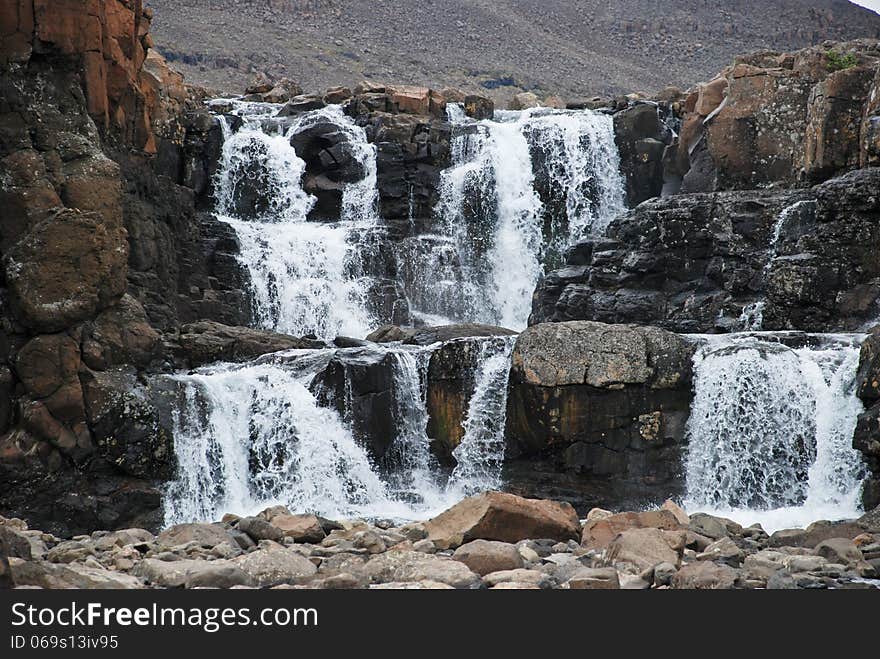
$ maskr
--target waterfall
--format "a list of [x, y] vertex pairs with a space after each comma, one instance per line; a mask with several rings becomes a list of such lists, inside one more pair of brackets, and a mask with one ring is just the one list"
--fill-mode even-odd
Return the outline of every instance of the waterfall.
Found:
[[[309, 512], [335, 518], [356, 517], [420, 519], [436, 515], [470, 493], [500, 485], [506, 403], [506, 383], [513, 343], [512, 338], [483, 339], [474, 374], [476, 385], [469, 407], [464, 440], [454, 454], [459, 464], [451, 478], [445, 478], [430, 450], [426, 396], [428, 366], [434, 347], [391, 346], [393, 386], [395, 436], [381, 464], [375, 464], [352, 432], [352, 422], [330, 405], [322, 405], [310, 386], [315, 376], [326, 368], [332, 357], [347, 350], [291, 351], [268, 356], [244, 365], [222, 364], [206, 367], [189, 374], [170, 376], [182, 397], [174, 428], [177, 475], [165, 491], [165, 524], [218, 519], [223, 513], [250, 514], [279, 503], [296, 512]], [[347, 372], [345, 391], [350, 391]]]
[[[341, 334], [364, 337], [376, 324], [369, 310], [370, 279], [364, 273], [360, 242], [376, 224], [376, 160], [374, 147], [367, 142], [365, 134], [336, 105], [302, 115], [284, 131], [273, 117], [279, 107], [266, 104], [237, 103], [236, 109], [245, 124], [232, 135], [226, 124], [223, 154], [215, 184], [218, 217], [234, 227], [240, 244], [239, 260], [248, 272], [256, 322], [262, 328], [299, 336], [314, 335], [327, 340]], [[343, 188], [342, 215], [339, 222], [327, 224], [306, 221], [316, 199], [300, 187], [306, 165], [290, 144], [291, 137], [319, 122], [332, 122], [345, 136], [366, 175], [362, 179]]]
[[450, 105], [448, 113], [455, 130], [452, 146], [452, 166], [442, 173], [437, 215], [442, 229], [435, 236], [416, 236], [401, 250], [410, 298], [416, 312], [456, 320], [479, 321], [518, 329], [526, 327], [535, 285], [546, 268], [558, 264], [565, 249], [581, 237], [602, 233], [612, 218], [624, 210], [624, 187], [611, 117], [589, 111], [558, 111], [545, 109], [496, 113], [496, 119], [476, 122], [465, 117], [459, 106]]
[[457, 464], [450, 480], [450, 488], [459, 490], [463, 496], [469, 496], [483, 491], [500, 489], [502, 484], [501, 475], [505, 450], [505, 440], [504, 435], [511, 359], [516, 337], [503, 337], [484, 340], [481, 346], [475, 376], [475, 387], [463, 425], [464, 433], [461, 444], [452, 452]]
[[694, 511], [705, 510], [750, 523], [761, 520], [768, 529], [804, 524], [819, 518], [837, 519], [856, 516], [864, 468], [860, 454], [850, 446], [857, 419], [863, 408], [854, 391], [861, 337], [827, 335], [809, 338], [818, 344], [793, 349], [778, 342], [773, 335], [733, 335], [729, 337], [703, 337], [708, 342], [695, 354], [695, 397], [688, 426], [688, 455], [686, 463], [687, 508]]

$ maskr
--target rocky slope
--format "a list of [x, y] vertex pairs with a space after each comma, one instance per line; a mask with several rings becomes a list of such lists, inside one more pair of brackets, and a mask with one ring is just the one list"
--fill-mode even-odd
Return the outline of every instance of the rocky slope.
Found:
[[189, 80], [220, 89], [240, 89], [257, 70], [298, 80], [310, 92], [334, 85], [352, 86], [362, 79], [481, 89], [503, 103], [521, 89], [569, 97], [657, 90], [671, 84], [687, 87], [696, 79], [708, 79], [736, 55], [762, 49], [793, 50], [829, 40], [879, 36], [880, 16], [842, 0], [777, 0], [773, 2], [652, 0], [639, 2], [580, 0], [474, 2], [459, 0], [439, 4], [394, 0], [375, 0], [368, 3], [330, 0], [147, 0], [159, 12], [155, 27], [160, 51], [184, 71]]
[[732, 521], [700, 513], [689, 515], [671, 501], [658, 510], [615, 514], [594, 508], [582, 526], [571, 505], [492, 492], [465, 500], [430, 521], [402, 526], [353, 520], [337, 522], [309, 515], [292, 515], [281, 505], [243, 519], [230, 514], [216, 524], [181, 524], [155, 534], [136, 528], [94, 533], [65, 541], [27, 526], [22, 520], [0, 518], [0, 545], [7, 548], [0, 556], [0, 587], [133, 589], [158, 588], [393, 589], [601, 590], [694, 589], [860, 589], [880, 573], [880, 509], [851, 522], [815, 524], [806, 529], [787, 529], [769, 535], [758, 525], [745, 528]]

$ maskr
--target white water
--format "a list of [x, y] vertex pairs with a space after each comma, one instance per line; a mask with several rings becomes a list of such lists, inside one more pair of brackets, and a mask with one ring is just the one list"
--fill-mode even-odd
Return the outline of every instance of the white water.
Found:
[[695, 397], [688, 426], [688, 455], [686, 463], [687, 498], [684, 504], [689, 512], [703, 511], [728, 517], [746, 525], [761, 522], [769, 533], [780, 528], [801, 526], [818, 519], [843, 519], [858, 516], [861, 484], [865, 474], [860, 454], [850, 446], [858, 415], [864, 409], [855, 394], [854, 381], [858, 363], [860, 337], [825, 335], [823, 346], [792, 349], [774, 342], [770, 336], [733, 335], [729, 337], [709, 337], [695, 357]]
[[[411, 301], [418, 312], [460, 320], [479, 321], [522, 330], [527, 324], [534, 289], [551, 256], [557, 260], [563, 249], [586, 235], [602, 233], [612, 218], [624, 209], [623, 185], [611, 117], [587, 111], [554, 111], [545, 109], [497, 113], [495, 120], [473, 121], [466, 118], [457, 106], [451, 105], [450, 118], [457, 128], [452, 147], [453, 166], [443, 173], [437, 211], [443, 225], [444, 242], [418, 238], [415, 245], [406, 246], [402, 259], [415, 274], [409, 281]], [[545, 179], [561, 210], [546, 208], [537, 188], [536, 174]]]
[[505, 439], [504, 435], [509, 378], [512, 352], [515, 344], [515, 337], [504, 337], [483, 341], [475, 375], [475, 387], [463, 425], [464, 432], [462, 441], [452, 454], [457, 463], [449, 484], [450, 490], [460, 492], [462, 496], [469, 496], [480, 492], [500, 489], [502, 485], [501, 475], [505, 452]]
[[[376, 167], [375, 148], [367, 142], [365, 133], [335, 106], [304, 114], [284, 132], [270, 132], [278, 126], [272, 119], [279, 107], [266, 104], [238, 104], [237, 110], [246, 123], [232, 135], [227, 127], [222, 159], [215, 183], [218, 217], [234, 227], [240, 243], [239, 259], [249, 274], [256, 323], [263, 328], [299, 336], [314, 334], [320, 338], [331, 339], [338, 335], [365, 336], [376, 324], [368, 309], [369, 279], [363, 272], [359, 239], [376, 224]], [[290, 137], [318, 122], [330, 121], [346, 134], [366, 174], [362, 180], [346, 186], [343, 191], [342, 217], [338, 223], [326, 224], [308, 222], [307, 217], [316, 200], [300, 187], [305, 165], [290, 144]], [[254, 218], [236, 216], [236, 202], [255, 179], [263, 204]]]
[[316, 373], [323, 369], [335, 351], [292, 351], [244, 365], [221, 364], [174, 377], [185, 400], [175, 420], [174, 434], [178, 473], [165, 494], [165, 524], [216, 519], [228, 512], [245, 516], [279, 503], [296, 512], [311, 512], [333, 518], [378, 517], [408, 520], [429, 518], [448, 508], [467, 494], [500, 485], [507, 375], [512, 340], [506, 338], [485, 340], [475, 372], [477, 387], [469, 407], [464, 441], [457, 452], [458, 466], [448, 481], [431, 453], [427, 434], [426, 385], [427, 367], [433, 348], [389, 347], [393, 357], [396, 436], [383, 461], [388, 469], [373, 463], [365, 449], [355, 440], [350, 423], [333, 408], [321, 406], [309, 387]]

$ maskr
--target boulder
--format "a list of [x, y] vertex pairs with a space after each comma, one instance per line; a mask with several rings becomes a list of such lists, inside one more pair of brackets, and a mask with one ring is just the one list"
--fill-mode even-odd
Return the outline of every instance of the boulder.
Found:
[[736, 587], [740, 574], [734, 569], [726, 565], [720, 565], [710, 562], [698, 562], [683, 566], [672, 578], [671, 584], [674, 589], [719, 590], [730, 590]]
[[374, 584], [425, 582], [437, 582], [459, 589], [471, 589], [480, 588], [481, 578], [461, 562], [447, 558], [413, 551], [389, 551], [372, 557], [364, 566], [364, 572]]
[[574, 573], [566, 582], [569, 588], [573, 590], [619, 590], [621, 587], [619, 576], [617, 572], [614, 568], [581, 568]]
[[200, 546], [207, 548], [212, 548], [220, 544], [230, 541], [231, 537], [227, 530], [220, 524], [189, 523], [172, 526], [163, 531], [155, 539], [157, 546], [168, 549], [191, 543], [196, 543]]
[[11, 573], [17, 587], [34, 587], [46, 589], [108, 590], [133, 589], [143, 588], [143, 583], [135, 576], [82, 565], [55, 565], [41, 561], [26, 561], [14, 558], [10, 560]]
[[453, 555], [453, 559], [462, 562], [474, 572], [482, 576], [495, 572], [520, 569], [524, 567], [523, 559], [515, 545], [502, 542], [482, 540], [474, 540], [459, 547]]
[[229, 588], [240, 585], [251, 586], [255, 583], [250, 576], [225, 560], [212, 561], [185, 559], [173, 561], [164, 561], [151, 558], [146, 558], [138, 564], [135, 570], [136, 574], [152, 585], [167, 588], [195, 587], [212, 588]]
[[673, 531], [683, 527], [671, 512], [664, 510], [657, 510], [637, 513], [630, 512], [613, 515], [609, 517], [587, 521], [584, 525], [581, 543], [586, 549], [602, 549], [608, 546], [618, 534], [628, 529], [641, 528], [652, 528]]
[[816, 545], [814, 549], [815, 554], [825, 559], [831, 563], [849, 566], [856, 565], [862, 562], [864, 559], [862, 552], [850, 538], [832, 538], [823, 541]]
[[540, 100], [537, 95], [531, 92], [522, 92], [515, 95], [508, 104], [508, 110], [524, 110], [539, 107], [541, 105]]
[[778, 531], [772, 534], [769, 539], [769, 546], [773, 548], [780, 547], [793, 547], [814, 548], [824, 541], [836, 538], [854, 539], [866, 530], [856, 522], [836, 522], [820, 521], [812, 524], [805, 529], [787, 529]]
[[686, 537], [685, 531], [667, 531], [651, 528], [637, 528], [623, 531], [610, 543], [605, 552], [605, 558], [607, 562], [615, 566], [621, 566], [632, 569], [639, 573], [649, 569], [660, 563], [668, 563], [678, 567], [681, 563]]
[[295, 543], [320, 543], [326, 535], [320, 521], [316, 516], [307, 514], [297, 515], [283, 515], [273, 516], [270, 521], [273, 526], [280, 530], [284, 537], [292, 539]]
[[282, 584], [298, 584], [305, 583], [313, 579], [317, 571], [316, 566], [302, 554], [265, 540], [258, 549], [242, 556], [235, 558], [231, 562], [253, 578], [258, 587], [270, 587]]
[[258, 544], [261, 540], [271, 540], [277, 542], [281, 541], [284, 536], [283, 531], [260, 517], [245, 517], [237, 521], [236, 529], [246, 534]]
[[511, 570], [506, 570], [490, 573], [483, 577], [483, 583], [489, 588], [496, 588], [504, 584], [525, 584], [542, 589], [546, 589], [553, 588], [557, 583], [553, 577], [539, 570], [523, 569], [515, 569]]
[[216, 362], [246, 362], [266, 354], [293, 349], [309, 349], [321, 346], [320, 342], [307, 339], [301, 339], [274, 332], [243, 327], [232, 327], [213, 321], [201, 321], [182, 326], [177, 334], [171, 335], [166, 338], [170, 351], [179, 362], [187, 368], [194, 368]]
[[550, 538], [560, 541], [574, 540], [579, 537], [580, 526], [576, 512], [569, 504], [543, 500], [534, 500], [499, 492], [489, 492], [466, 499], [424, 524], [429, 538], [440, 548], [458, 547], [473, 540], [479, 539], [513, 543], [532, 538]]

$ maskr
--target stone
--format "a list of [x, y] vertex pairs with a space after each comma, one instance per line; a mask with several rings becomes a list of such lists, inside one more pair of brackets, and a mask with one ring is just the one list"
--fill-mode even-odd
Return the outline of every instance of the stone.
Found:
[[253, 581], [248, 576], [233, 566], [227, 561], [211, 561], [188, 559], [172, 561], [165, 561], [152, 558], [146, 558], [135, 567], [135, 574], [150, 584], [165, 588], [198, 587], [210, 587], [227, 588], [233, 585], [252, 585]]
[[30, 541], [27, 536], [23, 535], [10, 526], [4, 525], [0, 525], [0, 555], [7, 559], [11, 557], [18, 558], [25, 560], [31, 560], [32, 556], [32, 546]]
[[672, 578], [671, 583], [672, 587], [676, 589], [719, 590], [730, 590], [735, 588], [740, 574], [734, 569], [726, 565], [720, 565], [710, 562], [698, 562], [683, 566]]
[[239, 568], [221, 561], [206, 562], [204, 568], [194, 571], [187, 579], [185, 583], [186, 588], [207, 588], [228, 589], [241, 586], [252, 587], [256, 585], [255, 579]]
[[176, 359], [188, 368], [194, 368], [216, 362], [240, 362], [249, 361], [266, 354], [294, 349], [307, 349], [317, 347], [322, 344], [315, 341], [301, 339], [273, 332], [243, 327], [233, 327], [212, 321], [201, 321], [182, 326], [178, 334], [168, 338], [170, 348]]
[[862, 552], [850, 538], [832, 538], [821, 542], [815, 546], [814, 551], [816, 555], [821, 557], [832, 563], [840, 564], [850, 566], [861, 563], [864, 559]]
[[524, 110], [538, 107], [541, 105], [540, 100], [537, 95], [531, 92], [522, 92], [515, 95], [508, 105], [508, 110]]
[[326, 535], [319, 519], [313, 515], [294, 515], [285, 514], [275, 516], [270, 519], [271, 524], [280, 530], [285, 538], [289, 538], [298, 543], [320, 543]]
[[571, 590], [619, 590], [621, 587], [619, 576], [616, 570], [612, 568], [581, 568], [570, 577], [566, 583]]
[[682, 508], [672, 500], [667, 500], [661, 505], [661, 510], [665, 510], [671, 512], [682, 526], [688, 526], [690, 522], [690, 518], [683, 508]]
[[239, 520], [237, 524], [237, 529], [246, 534], [253, 540], [258, 543], [262, 540], [270, 540], [278, 542], [284, 537], [283, 531], [260, 517], [246, 517]]
[[371, 557], [364, 566], [364, 573], [376, 584], [396, 582], [439, 582], [458, 589], [474, 589], [481, 585], [480, 577], [462, 563], [448, 558], [411, 551], [390, 551]]
[[678, 570], [674, 565], [667, 563], [660, 563], [654, 567], [653, 575], [654, 579], [654, 584], [656, 587], [667, 586], [671, 586], [673, 577], [674, 577]]
[[258, 549], [232, 560], [231, 563], [253, 577], [257, 586], [265, 588], [285, 584], [300, 584], [309, 582], [313, 579], [317, 571], [316, 566], [308, 559], [301, 554], [268, 541], [264, 541]]
[[482, 579], [483, 583], [489, 588], [494, 588], [500, 585], [512, 583], [519, 584], [526, 584], [543, 589], [553, 588], [557, 582], [553, 577], [539, 570], [524, 569], [504, 570], [487, 574]]
[[722, 564], [736, 568], [741, 566], [745, 557], [745, 553], [734, 541], [727, 537], [724, 537], [710, 544], [700, 553], [696, 557], [698, 561], [711, 561], [718, 564]]
[[677, 530], [682, 526], [671, 512], [664, 510], [636, 513], [622, 513], [605, 518], [585, 522], [581, 542], [582, 546], [588, 549], [601, 549], [607, 547], [619, 533], [625, 530], [636, 528], [653, 528], [667, 530]]
[[25, 561], [14, 557], [10, 562], [11, 573], [17, 587], [35, 587], [47, 589], [110, 590], [127, 590], [144, 588], [143, 584], [136, 576], [115, 572], [105, 569], [75, 564], [62, 566], [39, 561]]
[[692, 531], [699, 534], [715, 540], [728, 537], [729, 533], [725, 520], [703, 513], [697, 513], [689, 517], [690, 522], [689, 527]]
[[770, 535], [769, 542], [769, 547], [795, 547], [814, 548], [823, 541], [838, 538], [853, 539], [865, 531], [857, 522], [836, 522], [820, 521], [812, 524], [805, 529], [787, 529], [778, 531]]
[[125, 293], [128, 250], [125, 230], [119, 225], [108, 225], [95, 213], [86, 213], [75, 210], [61, 210], [36, 225], [5, 254], [4, 265], [11, 302], [20, 322], [35, 331], [56, 332], [87, 319], [116, 302]]
[[464, 500], [425, 524], [429, 539], [439, 548], [453, 548], [477, 539], [514, 543], [531, 538], [550, 538], [562, 541], [579, 538], [580, 526], [575, 509], [568, 504], [543, 500], [532, 500], [501, 492], [488, 492]]
[[515, 545], [502, 542], [483, 540], [474, 540], [459, 547], [453, 554], [453, 559], [463, 563], [476, 573], [482, 576], [495, 572], [524, 568], [524, 561]]
[[188, 523], [173, 526], [165, 530], [156, 537], [156, 545], [163, 548], [172, 548], [193, 543], [206, 548], [212, 548], [231, 539], [230, 533], [220, 524]]
[[684, 531], [666, 531], [650, 528], [624, 530], [611, 542], [605, 552], [605, 560], [612, 565], [621, 565], [634, 567], [639, 573], [661, 563], [668, 563], [676, 566], [680, 565], [686, 537]]

